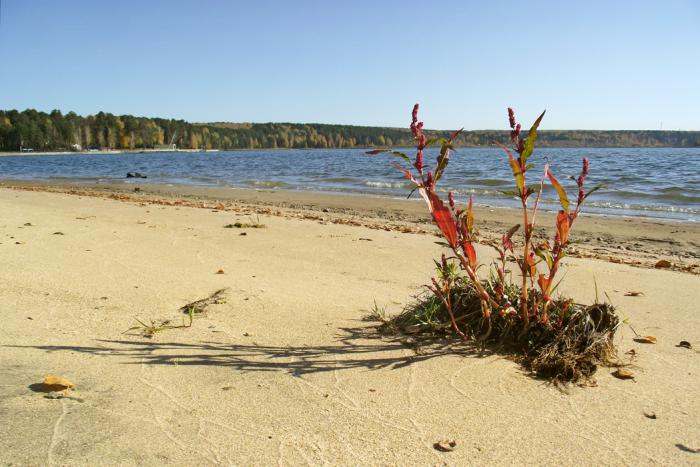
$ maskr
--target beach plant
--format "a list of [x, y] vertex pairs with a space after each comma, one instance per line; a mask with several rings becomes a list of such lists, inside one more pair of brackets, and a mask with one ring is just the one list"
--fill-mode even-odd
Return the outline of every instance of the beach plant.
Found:
[[[394, 319], [392, 326], [405, 329], [418, 326], [431, 331], [444, 330], [446, 322], [456, 334], [467, 340], [473, 339], [481, 343], [498, 342], [521, 352], [523, 363], [540, 375], [567, 380], [575, 380], [592, 375], [597, 364], [613, 364], [615, 355], [613, 337], [619, 321], [612, 305], [596, 303], [590, 306], [579, 305], [571, 299], [554, 296], [558, 286], [557, 278], [570, 241], [571, 229], [589, 195], [601, 187], [595, 187], [587, 191], [585, 184], [589, 171], [589, 161], [584, 157], [580, 174], [574, 178], [579, 191], [573, 203], [547, 162], [538, 183], [528, 186], [528, 175], [534, 167], [531, 162], [544, 112], [537, 118], [525, 136], [512, 109], [508, 108], [510, 132], [508, 144], [496, 143], [505, 151], [516, 189], [505, 193], [518, 200], [522, 215], [522, 224], [515, 225], [502, 234], [500, 242], [494, 246], [497, 256], [491, 264], [486, 278], [480, 277], [479, 270], [483, 265], [475, 247], [478, 238], [471, 194], [467, 206], [458, 206], [452, 192], [447, 192], [447, 203], [440, 196], [437, 187], [448, 166], [455, 139], [463, 130], [458, 130], [448, 138], [428, 138], [418, 117], [419, 105], [413, 107], [410, 128], [416, 143], [415, 158], [393, 149], [374, 149], [368, 154], [386, 153], [402, 159], [406, 164], [394, 163], [426, 203], [433, 220], [445, 241], [440, 243], [449, 250], [436, 263], [437, 273], [428, 287], [430, 295], [419, 300]], [[547, 181], [552, 185], [558, 196], [561, 207], [556, 216], [554, 234], [552, 240], [535, 236], [536, 221], [544, 186]], [[424, 162], [426, 149], [434, 145], [439, 146], [436, 165], [429, 169]], [[516, 264], [520, 274], [519, 284], [508, 280], [508, 263]], [[515, 236], [520, 231], [520, 240]]]

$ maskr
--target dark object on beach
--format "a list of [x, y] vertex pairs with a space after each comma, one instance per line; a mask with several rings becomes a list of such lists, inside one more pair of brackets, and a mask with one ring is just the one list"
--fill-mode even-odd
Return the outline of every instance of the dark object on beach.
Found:
[[442, 452], [450, 452], [454, 450], [457, 444], [455, 440], [443, 440], [433, 444], [434, 449], [435, 449]]
[[663, 269], [670, 268], [672, 267], [672, 263], [666, 260], [661, 260], [657, 262], [654, 267], [658, 269]]
[[677, 347], [689, 349], [692, 349], [692, 345], [687, 341], [680, 341], [678, 345], [675, 346]]
[[650, 413], [644, 412], [644, 416], [649, 419], [657, 419], [657, 415], [656, 414], [652, 412]]
[[128, 172], [126, 176], [126, 178], [147, 178], [147, 176], [146, 175], [139, 172]]
[[141, 188], [139, 187], [135, 187], [134, 190], [134, 192], [140, 192], [141, 190]]

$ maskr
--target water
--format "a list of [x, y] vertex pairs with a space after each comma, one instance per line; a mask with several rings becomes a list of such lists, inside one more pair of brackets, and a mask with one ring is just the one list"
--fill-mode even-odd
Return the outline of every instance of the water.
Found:
[[[190, 153], [144, 153], [0, 157], [0, 177], [6, 179], [65, 181], [91, 183], [163, 183], [189, 185], [297, 190], [378, 196], [405, 197], [412, 187], [389, 162], [404, 162], [389, 155], [367, 155], [363, 149], [336, 149], [332, 150], [270, 150]], [[700, 222], [700, 148], [636, 148], [590, 149], [549, 148], [537, 150], [530, 160], [536, 166], [528, 173], [530, 185], [538, 183], [546, 159], [550, 162], [554, 174], [568, 188], [571, 199], [576, 197], [575, 183], [567, 177], [579, 174], [582, 156], [589, 158], [591, 165], [588, 187], [603, 183], [607, 187], [593, 194], [587, 202], [586, 211], [599, 214], [662, 218], [690, 222]], [[452, 154], [450, 165], [440, 184], [443, 191], [451, 190], [463, 200], [473, 193], [475, 204], [503, 207], [517, 207], [517, 202], [501, 192], [515, 189], [511, 173], [502, 150], [489, 148], [461, 148]], [[543, 195], [543, 209], [557, 210], [556, 193], [547, 186]], [[124, 179], [131, 170], [147, 174], [148, 180]], [[435, 151], [425, 158], [426, 163], [434, 161]]]

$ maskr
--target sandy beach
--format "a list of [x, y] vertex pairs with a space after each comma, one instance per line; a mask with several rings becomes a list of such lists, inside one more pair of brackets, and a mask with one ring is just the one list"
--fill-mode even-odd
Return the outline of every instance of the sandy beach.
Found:
[[[633, 380], [615, 379], [608, 368], [599, 369], [596, 386], [559, 388], [530, 376], [508, 358], [452, 341], [427, 346], [412, 338], [378, 336], [374, 323], [363, 320], [375, 304], [391, 315], [400, 311], [429, 279], [441, 250], [422, 204], [412, 201], [288, 192], [138, 185], [53, 185], [6, 181], [0, 188], [0, 291], [5, 314], [0, 331], [0, 460], [4, 465], [497, 465], [697, 465], [700, 460], [700, 309], [700, 225], [584, 215], [571, 233], [576, 240], [561, 291], [584, 303], [607, 295], [638, 333], [657, 336], [656, 345], [634, 342], [631, 327], [622, 325], [617, 336], [621, 358], [632, 362]], [[186, 317], [180, 308], [224, 288], [225, 298], [194, 317], [191, 327], [164, 330], [149, 338], [129, 329], [139, 319], [180, 325]], [[515, 210], [480, 208], [475, 215], [485, 244], [518, 221]], [[49, 374], [65, 377], [76, 385], [69, 397], [53, 398], [34, 389]], [[432, 445], [447, 438], [457, 441], [453, 452], [439, 452]], [[260, 222], [265, 228], [223, 228], [237, 222]], [[481, 258], [492, 258], [491, 248], [484, 244], [477, 249]], [[654, 269], [659, 259], [670, 261], [671, 268]], [[541, 216], [540, 226], [552, 226], [550, 214]], [[693, 349], [676, 346], [681, 341], [691, 342]]]

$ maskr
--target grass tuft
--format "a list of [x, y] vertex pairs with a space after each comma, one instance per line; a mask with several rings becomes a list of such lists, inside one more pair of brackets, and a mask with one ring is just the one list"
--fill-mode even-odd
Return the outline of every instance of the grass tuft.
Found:
[[[487, 322], [483, 316], [478, 292], [464, 281], [452, 290], [451, 296], [455, 320], [466, 335], [475, 344], [496, 349], [511, 356], [533, 374], [557, 383], [584, 383], [592, 381], [598, 366], [620, 366], [613, 342], [615, 332], [621, 323], [612, 305], [601, 303], [585, 306], [563, 298], [555, 299], [549, 307], [549, 322], [532, 322], [526, 327], [516, 312], [520, 295], [519, 287], [513, 285], [505, 286], [503, 296], [505, 312], [493, 313]], [[452, 325], [449, 313], [443, 302], [433, 294], [426, 293], [420, 296], [400, 314], [381, 323], [378, 330], [386, 334], [417, 334], [429, 337], [440, 335], [456, 335]], [[481, 285], [488, 290], [493, 290], [493, 283], [484, 280]], [[533, 289], [529, 292], [534, 299], [539, 292]]]

